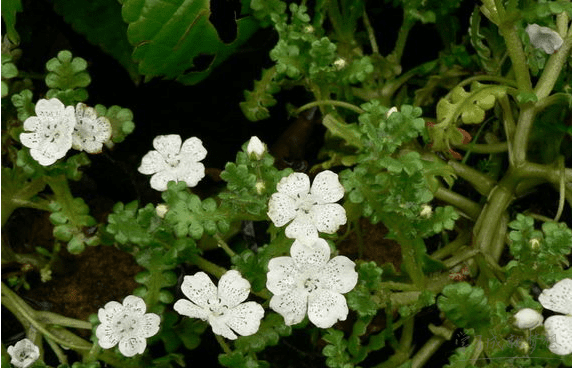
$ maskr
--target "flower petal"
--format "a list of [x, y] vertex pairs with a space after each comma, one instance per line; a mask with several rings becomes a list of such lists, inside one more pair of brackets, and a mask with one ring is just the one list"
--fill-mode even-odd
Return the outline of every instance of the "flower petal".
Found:
[[32, 131], [32, 132], [36, 131], [43, 130], [42, 125], [42, 121], [39, 117], [35, 116], [31, 116], [26, 119], [23, 124], [23, 127], [25, 131]]
[[237, 336], [230, 328], [226, 323], [229, 317], [226, 315], [216, 316], [210, 313], [208, 321], [211, 326], [213, 333], [220, 335], [226, 338], [232, 340], [236, 340]]
[[358, 274], [355, 270], [355, 263], [345, 256], [338, 256], [333, 258], [319, 271], [318, 278], [320, 282], [320, 287], [331, 290], [335, 292], [343, 294], [349, 292], [356, 286], [358, 279]]
[[180, 151], [180, 155], [187, 159], [197, 162], [202, 160], [207, 156], [207, 151], [204, 147], [201, 140], [196, 137], [192, 137], [185, 140], [181, 147]]
[[226, 305], [229, 309], [237, 306], [247, 298], [250, 292], [250, 283], [245, 279], [241, 275], [237, 270], [229, 270], [223, 275], [221, 277], [218, 284], [218, 298], [220, 298], [221, 305]]
[[271, 259], [268, 264], [268, 269], [266, 287], [270, 291], [275, 295], [280, 295], [289, 292], [296, 287], [297, 276], [300, 275], [292, 257], [277, 257]]
[[539, 302], [546, 308], [556, 312], [572, 315], [572, 279], [566, 278], [557, 283], [551, 288], [543, 290], [543, 291], [539, 297]]
[[555, 354], [560, 355], [567, 355], [572, 353], [572, 316], [550, 316], [545, 322], [546, 333], [550, 341], [549, 350]]
[[96, 336], [98, 339], [98, 343], [102, 348], [107, 349], [111, 348], [117, 344], [120, 340], [120, 336], [117, 332], [115, 326], [111, 324], [103, 323], [96, 328]]
[[152, 176], [150, 180], [150, 184], [152, 188], [158, 191], [166, 191], [167, 189], [167, 185], [169, 181], [177, 181], [175, 174], [174, 176], [171, 170], [165, 170], [156, 173]]
[[140, 324], [140, 336], [146, 338], [153, 336], [159, 332], [160, 326], [160, 316], [154, 313], [148, 313], [141, 317]]
[[201, 271], [192, 276], [185, 276], [181, 288], [184, 295], [194, 303], [201, 307], [208, 309], [208, 301], [217, 300], [217, 289], [207, 274]]
[[543, 27], [536, 24], [529, 24], [525, 30], [529, 34], [530, 41], [533, 47], [541, 49], [548, 54], [552, 54], [558, 50], [562, 46], [563, 42], [562, 37], [558, 33], [551, 29], [547, 27]]
[[141, 164], [138, 169], [140, 173], [148, 175], [165, 170], [169, 167], [168, 166], [163, 157], [158, 151], [150, 151], [143, 156]]
[[328, 204], [314, 205], [310, 211], [310, 216], [318, 231], [330, 234], [335, 233], [341, 225], [345, 224], [347, 221], [345, 209], [340, 205], [336, 203], [330, 203]]
[[137, 354], [141, 354], [145, 351], [146, 345], [146, 340], [141, 337], [132, 337], [123, 339], [119, 343], [119, 349], [122, 354], [127, 357], [131, 357]]
[[299, 270], [303, 272], [310, 269], [314, 269], [317, 270], [323, 267], [327, 263], [330, 258], [330, 248], [327, 242], [323, 239], [317, 238], [309, 247], [302, 242], [295, 240], [292, 245], [290, 251], [291, 255]]
[[177, 176], [177, 181], [185, 181], [188, 187], [193, 187], [197, 185], [200, 180], [205, 177], [205, 168], [202, 163], [192, 162], [188, 162], [190, 163], [180, 165]]
[[98, 317], [99, 321], [103, 324], [111, 324], [113, 321], [115, 316], [123, 312], [125, 307], [120, 303], [116, 301], [111, 301], [105, 304], [104, 308], [99, 308], [98, 313]]
[[308, 294], [304, 289], [297, 288], [287, 293], [280, 295], [275, 295], [271, 298], [269, 306], [273, 310], [283, 316], [286, 325], [291, 325], [296, 324], [302, 321], [306, 315]]
[[293, 173], [288, 176], [281, 179], [277, 185], [277, 191], [284, 194], [296, 199], [299, 195], [305, 195], [309, 193], [310, 189], [310, 180], [307, 174], [301, 173]]
[[43, 140], [40, 134], [35, 132], [31, 133], [21, 133], [20, 136], [20, 140], [22, 144], [23, 145], [29, 148], [36, 148], [42, 144]]
[[295, 217], [296, 213], [295, 200], [289, 196], [283, 193], [274, 193], [270, 198], [268, 205], [268, 215], [276, 227], [280, 227], [291, 221]]
[[206, 321], [211, 313], [206, 309], [199, 306], [185, 299], [180, 299], [175, 303], [173, 307], [175, 311], [182, 315], [192, 318], [198, 318]]
[[175, 133], [170, 135], [160, 135], [154, 138], [153, 142], [153, 146], [161, 155], [165, 156], [172, 155], [172, 156], [176, 155], [180, 152], [181, 146], [181, 137]]
[[331, 171], [327, 170], [317, 174], [313, 181], [310, 193], [319, 200], [323, 203], [330, 203], [335, 202], [343, 198], [345, 192], [343, 187], [339, 181], [338, 175]]
[[299, 212], [291, 223], [287, 226], [285, 230], [285, 234], [288, 238], [292, 238], [297, 240], [309, 246], [313, 244], [318, 238], [318, 232], [312, 220], [311, 216]]
[[339, 320], [344, 320], [347, 318], [348, 310], [347, 304], [345, 298], [340, 294], [329, 290], [319, 289], [314, 292], [310, 293], [308, 300], [308, 316], [311, 322], [318, 327], [323, 328], [330, 328]]
[[259, 330], [260, 322], [264, 315], [264, 310], [260, 304], [253, 301], [241, 304], [231, 309], [226, 313], [228, 316], [226, 323], [230, 328], [240, 335], [245, 336], [253, 335]]
[[128, 295], [130, 296], [125, 297], [123, 301], [123, 305], [126, 311], [129, 311], [134, 314], [138, 316], [142, 316], [144, 315], [146, 310], [146, 306], [144, 301], [142, 298], [132, 295]]

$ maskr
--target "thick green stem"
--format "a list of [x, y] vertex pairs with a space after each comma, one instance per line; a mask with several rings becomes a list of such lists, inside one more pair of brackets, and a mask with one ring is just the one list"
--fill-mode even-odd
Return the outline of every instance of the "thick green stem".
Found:
[[482, 195], [488, 195], [494, 187], [496, 183], [492, 178], [485, 174], [469, 166], [463, 164], [456, 161], [451, 160], [447, 162], [455, 171], [455, 173], [467, 181]]
[[544, 70], [535, 87], [534, 92], [540, 101], [548, 96], [549, 96], [561, 72], [564, 65], [568, 60], [572, 46], [572, 27], [570, 27], [562, 45], [558, 51], [551, 55], [545, 66]]
[[443, 187], [439, 187], [434, 194], [435, 198], [442, 200], [454, 206], [460, 210], [468, 217], [473, 220], [476, 220], [481, 212], [481, 207], [475, 202], [451, 190], [447, 189]]
[[[532, 83], [531, 81], [528, 67], [526, 63], [526, 57], [519, 37], [517, 31], [517, 25], [513, 22], [508, 23], [500, 23], [499, 28], [500, 32], [504, 37], [508, 53], [511, 60], [518, 87], [522, 92], [532, 92]], [[496, 8], [499, 10], [499, 16], [501, 16], [500, 9]]]
[[353, 111], [359, 114], [366, 112], [357, 106], [347, 102], [334, 100], [320, 100], [309, 103], [302, 106], [295, 111], [295, 115], [299, 115], [302, 111], [307, 110], [313, 107], [320, 106], [336, 106], [345, 108]]
[[226, 269], [215, 264], [198, 255], [193, 255], [191, 262], [204, 271], [218, 278], [219, 278], [228, 271]]

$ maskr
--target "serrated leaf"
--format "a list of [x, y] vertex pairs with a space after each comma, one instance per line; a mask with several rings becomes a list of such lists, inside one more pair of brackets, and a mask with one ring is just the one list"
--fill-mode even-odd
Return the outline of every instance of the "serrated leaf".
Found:
[[137, 82], [139, 78], [136, 65], [131, 58], [133, 48], [127, 39], [127, 26], [121, 16], [121, 6], [117, 0], [92, 0], [88, 2], [84, 2], [69, 0], [54, 0], [54, 8], [57, 13], [63, 16], [64, 20], [72, 26], [74, 30], [80, 34], [84, 35], [89, 42], [99, 47], [106, 53], [112, 56], [124, 67], [131, 77], [132, 80]]
[[[138, 62], [139, 73], [146, 75], [148, 79], [157, 76], [163, 76], [169, 79], [175, 79], [185, 84], [195, 84], [206, 78], [213, 69], [227, 58], [257, 30], [257, 22], [251, 17], [245, 17], [236, 21], [237, 31], [237, 39], [230, 43], [224, 43], [219, 37], [216, 29], [209, 19], [211, 13], [209, 0], [176, 0], [172, 1], [138, 0], [123, 0], [122, 14], [124, 21], [129, 24], [127, 34], [129, 42], [134, 46], [133, 59]], [[211, 55], [215, 57], [207, 69], [200, 71], [191, 70], [194, 66], [193, 61], [198, 55]]]
[[440, 310], [444, 312], [448, 319], [460, 327], [482, 328], [490, 324], [491, 307], [487, 304], [488, 300], [485, 295], [484, 290], [478, 287], [474, 287], [465, 282], [448, 285], [443, 289], [442, 294], [437, 300], [437, 304]]
[[[119, 107], [121, 106], [114, 105], [108, 108], [98, 103], [95, 107], [98, 116], [104, 116], [110, 121], [112, 128], [111, 141], [114, 143], [118, 143], [123, 141], [127, 135], [134, 131], [135, 125], [133, 121], [133, 114], [130, 109]], [[107, 141], [106, 145], [110, 145]]]

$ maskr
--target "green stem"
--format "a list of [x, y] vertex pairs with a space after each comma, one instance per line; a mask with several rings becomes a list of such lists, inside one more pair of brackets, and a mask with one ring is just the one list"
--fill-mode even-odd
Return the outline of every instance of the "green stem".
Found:
[[468, 217], [471, 219], [476, 220], [479, 216], [482, 210], [480, 205], [473, 201], [451, 190], [447, 189], [443, 187], [439, 187], [434, 194], [435, 198], [442, 200], [454, 206], [460, 210]]
[[370, 42], [372, 49], [372, 53], [375, 54], [379, 54], [379, 50], [376, 39], [374, 30], [370, 22], [366, 11], [364, 6], [363, 17], [363, 22], [367, 32]]
[[499, 142], [501, 143], [483, 144], [470, 144], [452, 145], [457, 149], [465, 151], [469, 151], [474, 153], [483, 154], [487, 154], [502, 153], [508, 151], [508, 142]]
[[451, 160], [447, 163], [454, 169], [455, 173], [468, 182], [482, 195], [488, 195], [496, 184], [492, 178], [485, 174], [471, 167], [458, 162], [453, 160]]
[[46, 182], [42, 176], [41, 178], [35, 179], [26, 184], [14, 193], [8, 193], [3, 187], [2, 194], [1, 226], [3, 227], [14, 210], [20, 207], [26, 207], [37, 208], [42, 210], [46, 210], [48, 209], [43, 207], [48, 205], [43, 201], [35, 202], [29, 201], [45, 188]]
[[231, 354], [232, 352], [225, 341], [224, 341], [223, 337], [217, 334], [215, 334], [215, 337], [217, 341], [223, 350], [226, 354]]
[[415, 21], [408, 16], [404, 9], [403, 19], [404, 19], [399, 30], [398, 35], [394, 49], [388, 57], [389, 60], [393, 62], [397, 65], [400, 65], [400, 62], [410, 30], [411, 30], [415, 23]]
[[236, 256], [236, 254], [228, 245], [222, 238], [219, 233], [215, 233], [213, 237], [215, 238], [218, 244], [218, 246], [222, 248], [228, 256], [232, 258], [232, 257]]
[[468, 243], [470, 239], [470, 232], [465, 230], [464, 230], [452, 241], [443, 247], [437, 250], [431, 254], [431, 257], [438, 260], [442, 259], [451, 254], [455, 252], [459, 248], [464, 245]]
[[215, 264], [198, 255], [193, 255], [191, 262], [204, 271], [220, 279], [221, 276], [227, 272], [226, 269]]
[[440, 336], [433, 335], [421, 348], [413, 357], [411, 360], [411, 368], [420, 368], [424, 366], [428, 362], [431, 357], [440, 347], [446, 340], [446, 339]]
[[[499, 24], [499, 30], [505, 40], [509, 56], [511, 59], [514, 72], [517, 84], [521, 92], [528, 92], [532, 91], [532, 83], [531, 81], [528, 67], [526, 63], [526, 57], [519, 37], [517, 31], [517, 27], [514, 22], [504, 23]], [[500, 10], [497, 6], [497, 9], [501, 18]]]
[[303, 111], [312, 108], [316, 106], [336, 106], [345, 108], [353, 111], [359, 114], [366, 112], [357, 106], [347, 102], [334, 100], [318, 100], [320, 101], [315, 101], [304, 105], [299, 108], [295, 111], [295, 115], [299, 114]]

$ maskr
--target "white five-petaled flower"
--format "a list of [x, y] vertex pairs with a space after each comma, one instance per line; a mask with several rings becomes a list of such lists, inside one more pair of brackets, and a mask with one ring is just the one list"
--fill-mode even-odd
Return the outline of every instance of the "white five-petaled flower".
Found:
[[150, 181], [151, 187], [156, 190], [161, 191], [166, 191], [168, 181], [184, 181], [190, 187], [194, 187], [205, 176], [205, 169], [203, 164], [199, 162], [206, 157], [207, 152], [200, 139], [196, 137], [192, 137], [186, 140], [182, 143], [181, 136], [174, 134], [170, 135], [161, 135], [156, 137], [153, 141], [153, 146], [156, 150], [148, 152], [143, 158], [138, 171], [144, 174], [149, 175], [153, 174]]
[[7, 351], [11, 358], [11, 364], [18, 368], [26, 368], [32, 365], [39, 357], [39, 347], [34, 344], [31, 340], [26, 338], [19, 341], [14, 345], [8, 347]]
[[293, 173], [286, 177], [281, 179], [277, 186], [277, 192], [271, 195], [268, 206], [268, 215], [276, 227], [280, 227], [292, 221], [286, 228], [285, 233], [287, 237], [296, 239], [307, 245], [313, 244], [318, 238], [318, 231], [331, 234], [337, 231], [340, 225], [345, 224], [347, 220], [345, 210], [340, 204], [334, 203], [344, 197], [344, 189], [338, 179], [338, 175], [331, 171], [327, 170], [317, 174], [311, 187], [308, 175], [301, 173]]
[[252, 335], [258, 331], [260, 322], [264, 315], [264, 310], [261, 305], [255, 302], [245, 302], [250, 292], [250, 284], [237, 270], [229, 270], [219, 279], [218, 289], [204, 272], [198, 272], [192, 276], [185, 276], [181, 288], [184, 295], [191, 300], [181, 299], [174, 304], [174, 308], [179, 314], [194, 318], [199, 318], [208, 322], [211, 326], [214, 333], [233, 340], [237, 338], [236, 333], [243, 336]]
[[533, 309], [529, 308], [523, 308], [517, 312], [514, 316], [515, 320], [514, 325], [521, 329], [533, 329], [541, 325], [543, 321], [543, 317], [540, 313]]
[[271, 259], [268, 265], [267, 281], [266, 286], [274, 294], [270, 301], [270, 307], [275, 311], [283, 316], [287, 326], [301, 322], [307, 313], [310, 321], [315, 325], [321, 328], [329, 328], [339, 320], [345, 320], [348, 313], [347, 303], [343, 295], [354, 288], [359, 277], [355, 269], [355, 263], [345, 256], [336, 256], [330, 260], [330, 248], [324, 239], [318, 238], [310, 248], [296, 240], [292, 245], [290, 251], [291, 257], [279, 257]]
[[247, 152], [249, 156], [253, 156], [258, 160], [260, 160], [263, 156], [263, 155], [266, 151], [266, 145], [256, 136], [252, 136], [249, 141], [248, 145], [247, 146]]
[[76, 120], [73, 106], [66, 106], [56, 98], [48, 99], [40, 99], [36, 104], [35, 109], [37, 116], [32, 116], [25, 120], [23, 127], [26, 132], [20, 134], [20, 139], [22, 144], [30, 149], [31, 156], [43, 166], [48, 166], [64, 156], [72, 146], [72, 134]]
[[546, 319], [544, 326], [548, 337], [550, 341], [549, 350], [555, 354], [560, 355], [572, 354], [572, 279], [566, 278], [555, 284], [552, 288], [543, 290], [539, 297], [539, 301], [543, 307], [553, 311], [565, 314], [565, 316], [559, 315], [551, 316]]
[[552, 54], [558, 50], [562, 46], [563, 42], [562, 37], [558, 33], [551, 29], [547, 27], [540, 26], [536, 24], [529, 24], [525, 30], [529, 34], [530, 41], [533, 47], [541, 49], [548, 54]]
[[143, 353], [146, 347], [146, 338], [153, 336], [159, 331], [160, 317], [154, 313], [145, 313], [146, 309], [145, 301], [137, 296], [129, 295], [124, 299], [122, 304], [115, 301], [108, 302], [104, 307], [99, 309], [98, 313], [98, 317], [101, 323], [96, 330], [96, 335], [102, 348], [107, 349], [111, 348], [118, 344], [120, 352], [127, 357], [131, 357], [137, 354]]
[[110, 139], [112, 131], [110, 120], [105, 117], [98, 117], [94, 108], [89, 107], [82, 103], [78, 103], [75, 110], [76, 123], [72, 135], [72, 147], [77, 150], [83, 150], [91, 154], [101, 152], [103, 144]]

